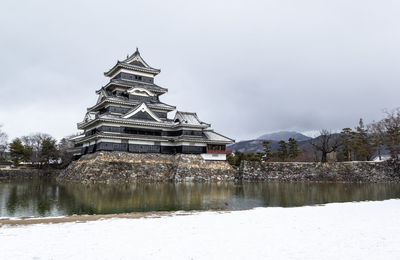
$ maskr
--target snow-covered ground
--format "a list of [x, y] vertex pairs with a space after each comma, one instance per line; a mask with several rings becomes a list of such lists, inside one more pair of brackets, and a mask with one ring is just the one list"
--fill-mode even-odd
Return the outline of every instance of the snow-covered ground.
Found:
[[0, 259], [7, 259], [268, 259], [400, 259], [400, 200], [389, 200], [380, 202], [340, 203], [328, 204], [324, 206], [312, 206], [292, 208], [259, 208], [252, 210], [224, 213], [206, 212], [183, 216], [170, 216], [158, 218], [124, 219], [111, 219], [80, 223], [44, 224], [21, 226], [8, 226], [0, 228]]

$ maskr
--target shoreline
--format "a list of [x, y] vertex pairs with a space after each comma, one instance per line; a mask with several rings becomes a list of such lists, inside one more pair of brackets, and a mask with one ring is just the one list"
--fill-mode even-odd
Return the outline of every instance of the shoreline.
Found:
[[[204, 212], [225, 213], [232, 212], [232, 210], [208, 210], [201, 211], [197, 210], [193, 210], [191, 211], [162, 211], [140, 212], [109, 214], [83, 215], [60, 216], [42, 217], [33, 217], [9, 218], [0, 218], [0, 228], [8, 226], [23, 226], [39, 224], [49, 224], [72, 223], [70, 222], [79, 223], [83, 223], [100, 220], [117, 219], [130, 219], [153, 218], [169, 217], [180, 216], [186, 216]], [[234, 211], [244, 211], [242, 210], [233, 210]]]
[[307, 204], [300, 206], [274, 206], [256, 207], [245, 209], [218, 209], [214, 210], [210, 209], [206, 210], [195, 210], [161, 211], [138, 212], [122, 213], [100, 214], [86, 215], [49, 216], [47, 217], [8, 217], [0, 218], [0, 228], [18, 226], [27, 226], [41, 224], [51, 224], [74, 223], [86, 223], [100, 220], [123, 219], [140, 219], [170, 217], [195, 215], [201, 213], [226, 213], [250, 211], [258, 209], [268, 209], [279, 208], [284, 209], [297, 208], [318, 207], [336, 204], [374, 203], [392, 201], [400, 200], [400, 198], [388, 198], [390, 199], [378, 200], [372, 200], [350, 201], [339, 202], [339, 201], [315, 204]]

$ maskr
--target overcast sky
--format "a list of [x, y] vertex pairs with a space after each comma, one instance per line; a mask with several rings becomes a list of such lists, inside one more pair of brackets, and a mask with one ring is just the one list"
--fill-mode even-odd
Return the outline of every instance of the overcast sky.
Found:
[[98, 1], [14, 1], [2, 0], [0, 11], [0, 123], [11, 138], [35, 132], [46, 132], [58, 138], [77, 132], [76, 123], [82, 121], [86, 110], [97, 101], [95, 91], [109, 81], [102, 73], [136, 50], [137, 45], [142, 56], [150, 66], [162, 69], [155, 82], [170, 91], [161, 97], [161, 101], [176, 106], [178, 110], [196, 112], [201, 120], [212, 124], [213, 129], [236, 140], [251, 139], [265, 133], [281, 130], [292, 130], [307, 132], [324, 128], [335, 130], [355, 126], [361, 116], [368, 122], [382, 118], [382, 108], [392, 109], [400, 105], [400, 1], [371, 0], [320, 0], [206, 1]]

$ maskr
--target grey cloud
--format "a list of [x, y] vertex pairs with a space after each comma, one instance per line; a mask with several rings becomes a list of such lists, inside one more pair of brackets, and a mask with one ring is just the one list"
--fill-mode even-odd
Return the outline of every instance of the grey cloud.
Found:
[[160, 85], [169, 89], [169, 93], [161, 97], [163, 101], [175, 105], [181, 110], [196, 111], [202, 120], [212, 123], [215, 129], [238, 140], [255, 137], [265, 132], [280, 130], [310, 131], [322, 128], [335, 129], [355, 125], [362, 116], [369, 122], [382, 116], [381, 109], [399, 107], [400, 32], [399, 2], [393, 1], [356, 0], [352, 1], [281, 1], [142, 1], [76, 1], [60, 2], [44, 1], [5, 1], [0, 12], [0, 25], [1, 85], [0, 122], [11, 137], [43, 130], [59, 138], [76, 131], [76, 123], [82, 119], [86, 108], [96, 101], [94, 91], [106, 83], [107, 79], [102, 74], [138, 46], [147, 62], [163, 71], [155, 81]]

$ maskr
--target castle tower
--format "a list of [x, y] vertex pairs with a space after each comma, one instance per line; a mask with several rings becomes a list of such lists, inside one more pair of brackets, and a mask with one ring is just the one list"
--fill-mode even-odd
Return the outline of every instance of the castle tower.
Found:
[[111, 79], [107, 84], [97, 91], [98, 99], [95, 105], [88, 108], [83, 121], [78, 124], [78, 129], [83, 130], [83, 134], [73, 140], [79, 151], [76, 156], [99, 151], [122, 151], [138, 153], [164, 153], [173, 154], [178, 153], [201, 154], [205, 160], [225, 160], [227, 152], [225, 149], [227, 144], [232, 144], [234, 140], [217, 133], [210, 129], [211, 125], [200, 120], [196, 113], [177, 111], [172, 119], [168, 118], [168, 113], [174, 111], [177, 107], [160, 102], [160, 96], [167, 93], [167, 89], [154, 84], [154, 77], [159, 74], [161, 70], [150, 67], [144, 60], [137, 49], [134, 53], [122, 61], [118, 61], [110, 70], [103, 74]]

